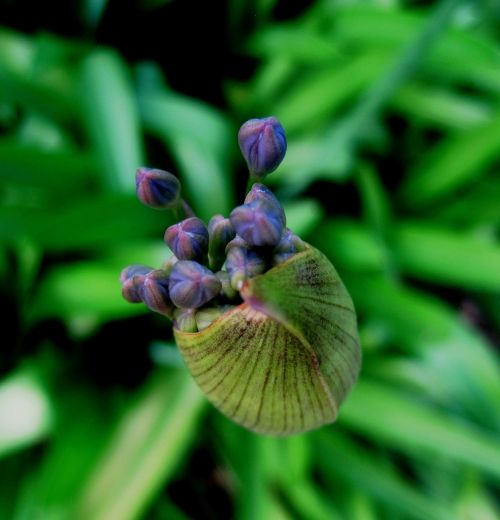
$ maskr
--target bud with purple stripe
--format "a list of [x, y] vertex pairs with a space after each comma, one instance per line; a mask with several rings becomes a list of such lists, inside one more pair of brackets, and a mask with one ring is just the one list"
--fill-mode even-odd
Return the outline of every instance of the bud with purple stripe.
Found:
[[134, 264], [123, 269], [120, 274], [120, 281], [122, 285], [122, 294], [125, 300], [131, 303], [139, 303], [143, 301], [140, 293], [145, 275], [152, 271], [152, 268], [141, 264]]
[[237, 237], [227, 245], [227, 253], [225, 266], [230, 279], [231, 285], [235, 290], [239, 290], [244, 280], [265, 272], [266, 268], [266, 262], [259, 252], [249, 248], [241, 238]]
[[251, 246], [270, 246], [275, 247], [280, 241], [286, 222], [283, 210], [279, 202], [275, 203], [268, 200], [258, 199], [236, 208], [231, 212], [230, 218], [231, 222], [237, 233], [241, 237]]
[[178, 179], [172, 174], [164, 170], [142, 167], [137, 169], [136, 174], [136, 190], [139, 200], [146, 205], [156, 209], [165, 209], [177, 207], [179, 201], [181, 187]]
[[203, 221], [196, 217], [191, 217], [182, 221], [167, 228], [164, 238], [166, 243], [179, 260], [196, 260], [203, 261], [207, 255], [208, 249], [209, 236], [208, 231]]
[[174, 306], [169, 295], [169, 276], [165, 271], [158, 269], [145, 274], [140, 292], [142, 299], [149, 309], [169, 317], [172, 317]]
[[169, 288], [170, 297], [175, 305], [182, 308], [196, 308], [200, 307], [215, 297], [218, 296], [221, 290], [221, 283], [214, 273], [207, 268], [194, 261], [180, 260], [174, 265], [170, 275]]
[[210, 264], [212, 268], [217, 269], [221, 267], [224, 262], [225, 256], [225, 250], [228, 243], [235, 237], [236, 233], [229, 219], [225, 218], [221, 215], [216, 215], [211, 218], [208, 225], [209, 239], [209, 254]]
[[251, 175], [255, 177], [262, 178], [276, 169], [284, 158], [287, 147], [285, 132], [282, 126], [275, 116], [258, 119], [252, 119], [244, 123], [241, 127], [238, 134], [238, 138], [240, 149], [249, 169]]

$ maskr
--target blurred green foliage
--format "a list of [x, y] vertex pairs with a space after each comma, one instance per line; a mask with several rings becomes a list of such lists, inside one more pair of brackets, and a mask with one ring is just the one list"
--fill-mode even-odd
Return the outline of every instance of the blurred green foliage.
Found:
[[[500, 483], [500, 175], [500, 77], [499, 12], [494, 2], [431, 2], [315, 0], [299, 13], [280, 18], [281, 2], [234, 0], [226, 4], [225, 39], [240, 59], [253, 59], [248, 80], [229, 73], [219, 79], [226, 95], [224, 106], [171, 89], [157, 63], [127, 60], [119, 49], [44, 31], [29, 34], [6, 25], [0, 29], [0, 270], [4, 338], [0, 348], [0, 519], [90, 519], [95, 520], [215, 518], [258, 519], [499, 519], [497, 491]], [[134, 170], [143, 163], [174, 170], [180, 176], [191, 204], [202, 218], [228, 211], [241, 196], [243, 162], [237, 155], [235, 133], [243, 120], [272, 114], [280, 118], [289, 135], [289, 152], [281, 168], [268, 179], [286, 207], [291, 229], [326, 253], [342, 275], [358, 309], [364, 357], [361, 379], [342, 409], [337, 424], [284, 440], [257, 436], [229, 422], [208, 405], [177, 357], [168, 322], [122, 300], [117, 275], [122, 266], [135, 262], [158, 265], [168, 254], [160, 239], [173, 217], [141, 206], [134, 197]], [[89, 0], [79, 14], [91, 34], [106, 15], [109, 2]], [[143, 1], [137, 9], [165, 16], [172, 2]]]

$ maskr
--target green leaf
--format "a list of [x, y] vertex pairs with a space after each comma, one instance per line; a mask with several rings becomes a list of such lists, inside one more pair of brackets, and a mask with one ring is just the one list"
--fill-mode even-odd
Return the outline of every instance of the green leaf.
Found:
[[471, 129], [451, 136], [441, 142], [422, 159], [413, 169], [401, 187], [401, 198], [407, 206], [414, 208], [421, 208], [427, 205], [437, 203], [454, 193], [458, 189], [478, 180], [486, 173], [489, 166], [498, 158], [500, 151], [500, 141], [497, 137], [500, 133], [500, 114], [496, 114], [494, 119]]
[[427, 83], [414, 83], [406, 85], [399, 90], [390, 105], [408, 119], [447, 130], [467, 130], [475, 126], [486, 124], [492, 115], [493, 110], [485, 101], [479, 98], [463, 95], [446, 88], [440, 87]]
[[210, 400], [225, 414], [238, 423], [257, 432], [283, 435], [307, 430], [334, 420], [339, 406], [356, 380], [360, 364], [360, 350], [355, 316], [351, 300], [335, 270], [325, 257], [315, 249], [310, 248], [262, 275], [249, 280], [241, 290], [245, 303], [225, 313], [210, 326], [199, 333], [186, 333], [173, 329], [176, 341], [194, 378]]
[[36, 366], [27, 364], [11, 374], [0, 382], [0, 458], [45, 439], [52, 429], [54, 420], [54, 409], [45, 384]]
[[90, 198], [83, 198], [65, 206], [59, 206], [49, 209], [34, 209], [0, 208], [0, 242], [11, 243], [18, 236], [26, 235], [36, 244], [49, 251], [65, 251], [100, 248], [145, 239], [152, 236], [160, 237], [166, 227], [173, 223], [173, 216], [171, 212], [159, 212], [141, 205], [134, 196], [116, 195], [108, 195]]
[[319, 246], [337, 263], [345, 268], [366, 271], [379, 269], [384, 260], [384, 247], [388, 248], [394, 262], [401, 272], [425, 280], [440, 284], [487, 292], [498, 292], [500, 288], [500, 273], [498, 269], [500, 262], [500, 245], [492, 240], [482, 239], [471, 234], [460, 233], [443, 228], [418, 222], [403, 222], [393, 225], [386, 247], [364, 226], [354, 221], [341, 220], [324, 222], [314, 236], [314, 243]]
[[57, 150], [47, 151], [36, 147], [23, 145], [13, 140], [0, 140], [0, 161], [2, 165], [2, 181], [7, 181], [22, 190], [25, 186], [34, 186], [51, 192], [53, 197], [77, 193], [90, 183], [97, 180], [97, 167], [95, 158], [88, 154], [73, 150]]
[[382, 322], [393, 343], [405, 352], [424, 361], [429, 377], [439, 382], [436, 392], [446, 396], [447, 400], [455, 403], [455, 407], [465, 410], [474, 420], [500, 432], [500, 371], [492, 349], [476, 330], [468, 326], [456, 315], [454, 311], [435, 298], [389, 281], [380, 276], [356, 274], [351, 276], [344, 273], [346, 284], [353, 296], [357, 309], [367, 317]]
[[310, 233], [316, 229], [320, 221], [322, 220], [324, 211], [318, 200], [312, 199], [301, 199], [288, 202], [283, 204], [287, 220], [287, 226], [294, 231], [294, 233], [305, 239]]
[[340, 422], [348, 427], [364, 434], [377, 441], [418, 457], [444, 456], [456, 461], [482, 470], [500, 482], [500, 441], [491, 434], [458, 420], [454, 417], [433, 409], [393, 388], [365, 379], [359, 382], [343, 409]]
[[146, 90], [141, 93], [141, 113], [145, 126], [162, 140], [171, 151], [179, 167], [184, 188], [198, 215], [207, 221], [216, 213], [228, 214], [232, 208], [233, 200], [228, 171], [233, 140], [230, 127], [223, 117], [212, 108], [195, 100], [158, 89], [151, 91]]
[[392, 471], [386, 458], [375, 456], [365, 448], [351, 441], [345, 436], [337, 431], [324, 429], [314, 434], [315, 444], [319, 447], [315, 451], [317, 463], [324, 473], [329, 477], [328, 481], [333, 482], [332, 475], [347, 480], [350, 486], [363, 491], [374, 498], [404, 513], [410, 517], [423, 520], [451, 520], [455, 517], [445, 506], [433, 501], [409, 485], [406, 478], [402, 478]]
[[134, 403], [126, 412], [116, 428], [87, 482], [82, 489], [75, 510], [71, 516], [76, 519], [113, 520], [130, 520], [142, 517], [150, 503], [172, 477], [183, 455], [193, 440], [204, 404], [202, 397], [185, 370], [166, 370], [158, 369], [149, 379]]
[[118, 54], [110, 50], [95, 50], [82, 63], [80, 90], [80, 97], [82, 105], [82, 115], [85, 121], [90, 141], [94, 146], [99, 160], [103, 185], [110, 191], [121, 192], [132, 192], [135, 188], [135, 170], [144, 164], [143, 146], [138, 111], [132, 85], [124, 62]]
[[489, 240], [480, 239], [464, 233], [450, 232], [446, 230], [420, 223], [401, 223], [395, 233], [393, 246], [395, 258], [403, 271], [408, 274], [437, 283], [469, 289], [488, 292], [500, 292], [500, 244]]
[[147, 308], [141, 304], [133, 305], [124, 300], [121, 294], [121, 286], [119, 280], [119, 273], [127, 265], [134, 263], [140, 263], [157, 267], [169, 256], [163, 243], [146, 243], [142, 242], [133, 247], [127, 247], [127, 255], [120, 254], [118, 250], [111, 250], [100, 260], [75, 262], [71, 264], [64, 264], [48, 272], [32, 297], [29, 308], [28, 316], [35, 320], [56, 316], [76, 324], [87, 322], [91, 323], [114, 319], [118, 319], [148, 312]]

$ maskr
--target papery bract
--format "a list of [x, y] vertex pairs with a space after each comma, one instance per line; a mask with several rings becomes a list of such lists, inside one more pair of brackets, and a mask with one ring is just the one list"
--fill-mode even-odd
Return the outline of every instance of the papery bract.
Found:
[[286, 435], [312, 429], [335, 420], [340, 405], [356, 381], [360, 367], [361, 353], [357, 331], [356, 317], [352, 301], [334, 268], [322, 253], [308, 246], [306, 250], [295, 255], [285, 262], [261, 275], [246, 281], [241, 291], [245, 302], [224, 313], [202, 332], [186, 333], [174, 328], [176, 341], [189, 369], [200, 387], [219, 410], [239, 424], [260, 433]]

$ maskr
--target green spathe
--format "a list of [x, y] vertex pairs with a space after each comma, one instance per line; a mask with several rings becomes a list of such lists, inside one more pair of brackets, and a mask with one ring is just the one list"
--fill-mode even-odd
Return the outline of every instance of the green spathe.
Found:
[[264, 274], [248, 280], [241, 291], [244, 303], [227, 312], [200, 333], [186, 333], [173, 329], [177, 344], [196, 382], [215, 406], [223, 413], [239, 424], [256, 432], [275, 435], [287, 435], [309, 430], [334, 421], [340, 405], [356, 381], [360, 369], [361, 353], [353, 303], [335, 269], [324, 255], [312, 247], [307, 249]]

